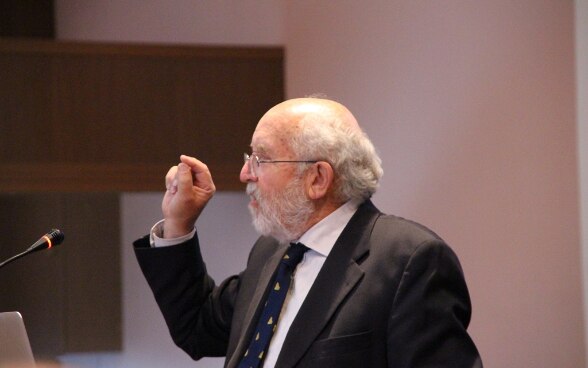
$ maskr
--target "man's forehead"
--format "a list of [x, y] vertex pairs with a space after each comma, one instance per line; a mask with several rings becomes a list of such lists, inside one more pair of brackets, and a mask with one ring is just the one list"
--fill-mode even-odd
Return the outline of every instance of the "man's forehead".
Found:
[[252, 138], [250, 146], [253, 151], [260, 153], [266, 153], [271, 150], [275, 143], [275, 138], [267, 129], [259, 128], [259, 125], [254, 132]]
[[269, 147], [263, 142], [252, 140], [251, 144], [250, 145], [251, 151], [257, 153], [268, 153], [268, 151], [270, 151]]
[[253, 134], [250, 146], [251, 146], [252, 151], [262, 154], [279, 154], [288, 149], [288, 145], [286, 137], [289, 133], [284, 129], [280, 129], [279, 125], [267, 124], [263, 124], [259, 123]]

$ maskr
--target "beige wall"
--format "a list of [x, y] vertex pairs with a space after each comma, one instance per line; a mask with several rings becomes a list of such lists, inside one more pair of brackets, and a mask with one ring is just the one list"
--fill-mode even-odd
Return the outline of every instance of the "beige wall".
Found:
[[127, 0], [123, 1], [111, 0], [55, 0], [56, 26], [57, 37], [61, 39], [104, 41], [121, 41], [165, 43], [259, 45], [278, 45], [283, 43], [281, 2], [272, 0], [225, 0], [205, 1], [183, 0]]
[[[471, 331], [487, 367], [585, 367], [578, 187], [574, 57], [574, 2], [566, 0], [425, 1], [265, 1], [229, 2], [156, 1], [105, 2], [57, 0], [58, 37], [67, 39], [238, 44], [285, 44], [287, 51], [287, 94], [292, 97], [321, 91], [349, 105], [373, 139], [384, 160], [385, 177], [375, 202], [383, 211], [409, 217], [430, 226], [449, 241], [461, 259], [471, 291], [474, 309]], [[165, 329], [128, 249], [128, 241], [147, 229], [159, 211], [159, 195], [123, 195], [123, 244], [125, 255], [125, 351], [121, 354], [68, 357], [95, 367], [134, 366], [191, 366], [171, 345]], [[243, 264], [234, 259], [225, 267], [227, 247], [239, 235], [211, 225], [224, 219], [227, 208], [244, 207], [243, 195], [220, 194], [205, 221], [208, 257], [220, 277], [238, 270]], [[252, 239], [245, 210], [230, 220], [232, 225]], [[251, 241], [244, 241], [238, 251], [245, 252]], [[216, 359], [199, 366], [218, 366]], [[216, 237], [226, 240], [211, 244]]]
[[286, 18], [287, 72], [288, 95], [295, 96], [315, 91], [325, 92], [349, 105], [367, 129], [384, 158], [385, 178], [375, 202], [384, 210], [411, 217], [432, 227], [450, 242], [461, 258], [472, 294], [474, 313], [471, 330], [488, 367], [584, 367], [582, 296], [577, 188], [574, 58], [574, 17], [572, 1], [436, 1], [340, 1], [317, 8], [312, 1], [287, 2]]
[[586, 326], [588, 311], [586, 307], [588, 303], [588, 221], [588, 0], [575, 0], [576, 57], [577, 85], [577, 132], [580, 184], [581, 229], [583, 249], [584, 291], [584, 320]]

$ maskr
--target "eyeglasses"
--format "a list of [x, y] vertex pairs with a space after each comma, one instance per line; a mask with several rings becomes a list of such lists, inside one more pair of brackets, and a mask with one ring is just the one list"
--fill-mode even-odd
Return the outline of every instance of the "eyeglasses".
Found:
[[257, 171], [262, 163], [315, 163], [319, 160], [261, 160], [258, 156], [254, 155], [250, 155], [244, 152], [244, 163], [248, 164], [248, 168], [250, 173], [254, 178], [258, 178]]

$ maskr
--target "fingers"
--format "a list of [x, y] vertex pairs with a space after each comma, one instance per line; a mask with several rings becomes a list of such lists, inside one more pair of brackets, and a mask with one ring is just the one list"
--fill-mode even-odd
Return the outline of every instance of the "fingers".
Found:
[[[181, 155], [180, 158], [181, 162], [189, 167], [194, 179], [194, 185], [202, 189], [207, 191], [214, 192], [215, 188], [212, 178], [211, 174], [206, 164], [199, 160], [191, 156]], [[177, 165], [180, 166], [181, 164]]]
[[204, 166], [205, 167], [206, 165], [202, 162], [194, 157], [189, 156], [185, 155], [181, 155], [180, 157], [180, 161], [186, 164], [191, 167], [200, 167], [200, 168]]
[[177, 180], [176, 176], [177, 174], [178, 166], [174, 166], [169, 169], [169, 170], [165, 178], [166, 190], [174, 194], [177, 192]]
[[179, 189], [184, 190], [194, 187], [208, 193], [212, 194], [216, 191], [211, 174], [206, 164], [199, 160], [190, 156], [182, 155], [180, 158], [181, 162], [176, 166], [171, 167], [166, 175], [165, 182], [166, 186], [166, 190], [172, 194], [175, 194]]
[[[194, 184], [192, 175], [192, 171], [190, 167], [184, 163], [179, 163], [177, 167], [177, 174], [176, 172], [175, 182], [178, 190], [182, 191], [183, 190], [190, 190]], [[172, 189], [174, 183], [172, 181]]]

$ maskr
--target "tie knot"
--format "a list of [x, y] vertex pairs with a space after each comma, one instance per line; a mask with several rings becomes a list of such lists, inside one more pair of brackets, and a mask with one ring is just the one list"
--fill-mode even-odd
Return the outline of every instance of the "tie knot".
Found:
[[281, 261], [293, 269], [295, 268], [298, 263], [302, 260], [304, 254], [309, 248], [304, 245], [305, 244], [299, 243], [291, 243], [291, 244], [283, 258]]

